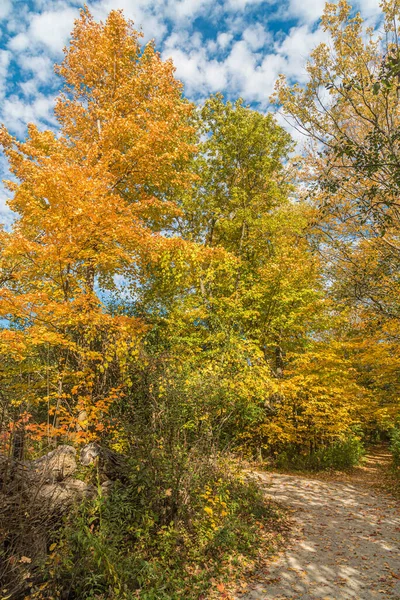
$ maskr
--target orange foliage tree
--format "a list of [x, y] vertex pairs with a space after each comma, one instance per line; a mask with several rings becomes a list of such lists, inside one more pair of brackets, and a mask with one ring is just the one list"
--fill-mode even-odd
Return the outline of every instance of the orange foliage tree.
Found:
[[[23, 387], [8, 384], [8, 411], [29, 412], [33, 404], [43, 407], [41, 422], [30, 426], [41, 436], [77, 435], [88, 439], [102, 430], [108, 405], [130, 385], [126, 366], [134, 357], [146, 326], [140, 319], [107, 310], [104, 300], [115, 289], [118, 276], [128, 276], [133, 285], [140, 286], [148, 267], [174, 251], [185, 252], [185, 241], [163, 235], [163, 231], [179, 211], [172, 198], [178, 189], [184, 188], [191, 179], [186, 164], [195, 150], [193, 129], [190, 123], [192, 107], [182, 96], [181, 84], [174, 77], [174, 67], [170, 61], [163, 62], [151, 43], [141, 48], [138, 33], [119, 11], [111, 12], [105, 23], [96, 23], [86, 8], [75, 23], [70, 45], [56, 71], [65, 81], [64, 89], [56, 101], [55, 112], [59, 125], [59, 131], [39, 131], [35, 125], [28, 125], [28, 138], [21, 143], [2, 127], [0, 141], [16, 181], [7, 182], [8, 189], [14, 193], [9, 205], [17, 217], [10, 232], [0, 231], [0, 318], [9, 320], [10, 325], [2, 330], [0, 338], [1, 361], [10, 361], [22, 375]], [[26, 367], [37, 359], [46, 367], [38, 370]]]

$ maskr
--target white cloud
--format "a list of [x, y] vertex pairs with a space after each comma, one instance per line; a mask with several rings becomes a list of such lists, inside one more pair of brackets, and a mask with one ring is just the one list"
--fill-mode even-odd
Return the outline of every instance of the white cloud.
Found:
[[248, 45], [245, 41], [241, 40], [236, 42], [232, 47], [231, 51], [225, 62], [232, 78], [232, 82], [234, 83], [236, 90], [240, 91], [242, 87], [242, 82], [248, 80], [252, 73], [254, 73], [257, 63], [257, 55], [251, 51]]
[[12, 37], [8, 45], [10, 49], [16, 52], [19, 52], [25, 50], [30, 44], [30, 40], [29, 36], [25, 33], [20, 33]]
[[12, 6], [11, 0], [1, 0], [0, 7], [0, 20], [4, 19], [10, 14]]
[[180, 48], [171, 48], [165, 53], [165, 57], [171, 56], [177, 69], [177, 75], [185, 84], [188, 95], [204, 97], [211, 93], [228, 90], [231, 95], [242, 96], [246, 101], [258, 102], [263, 106], [267, 106], [269, 96], [272, 92], [274, 83], [278, 75], [287, 65], [284, 57], [276, 54], [269, 54], [264, 57], [259, 53], [254, 53], [246, 41], [241, 40], [234, 43], [227, 57], [223, 60], [219, 61], [207, 55], [205, 48], [195, 49], [190, 52], [185, 52]]
[[175, 66], [178, 79], [182, 80], [186, 86], [186, 92], [190, 94], [200, 93], [204, 92], [204, 65], [207, 60], [205, 51], [201, 51], [195, 50], [189, 53], [183, 51], [179, 48], [176, 48], [164, 53], [164, 58], [172, 58]]
[[220, 91], [224, 91], [228, 84], [228, 80], [229, 74], [224, 64], [215, 60], [207, 61], [204, 66], [204, 76], [205, 88], [208, 93], [214, 93]]
[[227, 3], [227, 8], [231, 10], [238, 11], [243, 11], [250, 5], [266, 4], [270, 4], [269, 2], [265, 2], [265, 0], [228, 0]]
[[29, 103], [14, 94], [4, 101], [1, 108], [1, 119], [7, 126], [13, 132], [20, 136], [26, 136], [26, 125], [31, 122], [36, 124], [44, 128], [55, 124], [55, 118], [53, 114], [54, 101], [54, 97], [38, 93], [34, 99]]
[[[279, 73], [284, 71], [286, 64], [284, 58], [277, 54], [268, 54], [261, 60], [257, 60], [247, 47], [238, 47], [239, 43], [234, 48], [228, 60], [232, 76], [236, 75], [235, 79], [237, 92], [247, 101], [259, 103], [262, 107], [267, 108], [269, 101], [269, 97], [272, 92], [275, 81]], [[240, 68], [234, 66], [240, 64]]]
[[195, 17], [200, 14], [204, 13], [205, 9], [209, 8], [213, 4], [217, 4], [212, 0], [168, 0], [167, 5], [167, 15], [173, 20], [179, 21], [183, 19], [187, 19]]
[[355, 3], [357, 9], [361, 12], [364, 18], [367, 19], [374, 18], [382, 14], [382, 11], [380, 7], [381, 0], [359, 0]]
[[[284, 17], [285, 13], [288, 17], [299, 19], [301, 23], [306, 23], [310, 25], [314, 24], [322, 16], [325, 6], [326, 0], [289, 0], [286, 11], [282, 4], [279, 7], [281, 16]], [[380, 6], [381, 0], [356, 0], [350, 4], [352, 4], [355, 10], [360, 11], [364, 19], [366, 19], [370, 25], [376, 24], [377, 17], [382, 13]]]
[[325, 0], [290, 0], [288, 10], [288, 14], [292, 17], [300, 19], [302, 22], [306, 22], [311, 24], [318, 20], [321, 16], [323, 12], [325, 5]]
[[274, 116], [278, 124], [282, 126], [285, 130], [289, 132], [293, 139], [297, 143], [296, 149], [296, 153], [300, 153], [302, 148], [304, 148], [308, 141], [308, 137], [299, 129], [294, 126], [290, 121], [282, 112], [278, 111]]
[[24, 55], [20, 56], [18, 61], [22, 69], [32, 73], [37, 81], [43, 83], [48, 81], [52, 77], [53, 73], [53, 61], [47, 56], [42, 54], [34, 56]]
[[[177, 69], [177, 75], [185, 84], [185, 93], [191, 98], [200, 99], [219, 90], [232, 97], [240, 95], [248, 102], [258, 103], [264, 109], [268, 107], [268, 100], [278, 75], [282, 72], [296, 81], [304, 82], [306, 77], [305, 64], [311, 50], [326, 37], [320, 29], [313, 30], [322, 11], [326, 0], [90, 0], [88, 4], [96, 19], [105, 19], [110, 10], [121, 8], [127, 17], [134, 20], [137, 28], [143, 27], [145, 39], [155, 38], [157, 47], [161, 49], [164, 58], [172, 57]], [[0, 107], [0, 116], [10, 127], [22, 133], [27, 121], [36, 119], [41, 123], [53, 123], [47, 85], [53, 85], [52, 65], [68, 40], [81, 0], [33, 0], [33, 4], [23, 3], [21, 9], [10, 12], [7, 29], [10, 39], [8, 48], [13, 51], [15, 63], [20, 70], [19, 97], [14, 87], [12, 96]], [[268, 31], [268, 19], [273, 15], [297, 20], [297, 25], [288, 32]], [[368, 19], [377, 19], [379, 0], [356, 0]], [[10, 54], [0, 55], [0, 94], [6, 90], [6, 80], [9, 67]], [[210, 24], [206, 40], [193, 25], [199, 15]], [[0, 0], [0, 19], [5, 6], [10, 4], [10, 0]], [[254, 23], [252, 8], [258, 10], [259, 21]]]
[[0, 50], [0, 98], [4, 97], [6, 90], [8, 70], [10, 62], [11, 55], [9, 51], [5, 50]]
[[78, 16], [78, 12], [74, 9], [70, 8], [66, 8], [56, 11], [47, 11], [33, 16], [29, 28], [28, 35], [34, 42], [45, 45], [53, 54], [59, 54], [66, 43], [73, 27], [74, 19]]
[[233, 34], [228, 32], [223, 32], [218, 34], [217, 39], [217, 43], [221, 49], [224, 49], [229, 45], [233, 38]]
[[285, 74], [290, 77], [295, 78], [298, 82], [303, 82], [307, 76], [305, 69], [306, 62], [312, 49], [322, 42], [328, 40], [328, 35], [319, 28], [312, 32], [306, 24], [301, 26], [292, 28], [289, 33], [275, 49], [278, 54], [286, 59], [286, 63]]
[[8, 226], [10, 225], [13, 219], [13, 214], [7, 205], [6, 202], [10, 194], [2, 182], [3, 179], [11, 179], [10, 173], [8, 171], [8, 162], [4, 156], [0, 155], [0, 224]]
[[164, 37], [167, 31], [165, 20], [165, 15], [166, 7], [164, 2], [157, 2], [154, 0], [102, 0], [99, 2], [88, 2], [88, 5], [95, 18], [105, 20], [111, 10], [122, 9], [126, 17], [134, 21], [135, 25], [138, 30], [142, 29], [145, 42], [154, 38], [159, 43]]
[[9, 196], [8, 192], [4, 187], [2, 183], [0, 183], [0, 225], [4, 225], [7, 230], [12, 223], [14, 219], [14, 214], [11, 210], [6, 203]]
[[22, 83], [20, 83], [20, 89], [21, 89], [24, 96], [36, 96], [39, 92], [39, 88], [38, 83], [35, 78], [32, 78], [27, 80]]
[[244, 31], [242, 37], [253, 51], [259, 50], [265, 46], [267, 42], [271, 41], [272, 37], [270, 33], [266, 31], [262, 25], [258, 23], [258, 24], [247, 27]]

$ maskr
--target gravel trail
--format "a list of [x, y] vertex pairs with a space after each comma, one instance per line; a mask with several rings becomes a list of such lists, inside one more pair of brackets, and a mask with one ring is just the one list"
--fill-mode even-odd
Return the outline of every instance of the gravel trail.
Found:
[[301, 599], [344, 600], [351, 599], [362, 600], [383, 599], [400, 600], [400, 517], [399, 504], [395, 499], [370, 485], [368, 478], [337, 481], [316, 479], [292, 475], [259, 473], [261, 484], [266, 484], [266, 494], [281, 504], [288, 506], [292, 509], [297, 526], [289, 547], [259, 575], [258, 579], [247, 592], [236, 597], [242, 600], [266, 600]]

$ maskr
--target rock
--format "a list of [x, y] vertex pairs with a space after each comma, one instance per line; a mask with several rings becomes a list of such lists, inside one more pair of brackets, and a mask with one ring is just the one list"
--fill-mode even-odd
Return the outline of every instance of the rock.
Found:
[[[32, 461], [17, 461], [0, 455], [0, 485], [0, 503], [12, 510], [13, 505], [23, 498], [27, 506], [36, 507], [34, 511], [50, 516], [63, 512], [74, 503], [96, 495], [97, 490], [94, 486], [72, 477], [77, 468], [76, 451], [71, 445], [60, 445], [54, 450], [39, 458]], [[115, 480], [126, 480], [126, 463], [124, 457], [96, 443], [90, 443], [81, 450], [80, 457], [82, 465], [87, 466], [97, 464], [100, 476], [102, 495], [108, 496]]]
[[63, 512], [76, 502], [80, 502], [85, 498], [95, 497], [97, 491], [93, 485], [89, 485], [80, 480], [74, 479], [67, 480], [57, 483], [48, 483], [40, 486], [35, 490], [37, 500], [46, 506], [48, 512]]
[[113, 480], [123, 480], [127, 478], [126, 467], [127, 467], [125, 458], [117, 453], [94, 442], [82, 448], [80, 455], [80, 460], [83, 466], [88, 466], [92, 464], [97, 464], [101, 478], [105, 481], [106, 479]]
[[101, 448], [98, 444], [93, 442], [88, 444], [81, 449], [80, 456], [80, 461], [84, 466], [88, 466], [95, 463], [95, 462], [99, 457], [101, 453]]
[[78, 467], [75, 459], [76, 451], [72, 446], [66, 445], [60, 445], [54, 450], [40, 458], [30, 462], [28, 466], [36, 476], [40, 476], [41, 482], [52, 482], [61, 481], [74, 473]]
[[[11, 594], [7, 593], [7, 598], [30, 598], [30, 579], [24, 577], [26, 572], [35, 573], [38, 566], [45, 562], [50, 541], [55, 538], [55, 533], [63, 522], [63, 518], [73, 506], [86, 498], [96, 497], [98, 491], [96, 487], [72, 477], [77, 468], [76, 451], [72, 446], [64, 445], [58, 447], [40, 458], [32, 461], [20, 461], [8, 456], [0, 455], [0, 585], [12, 590]], [[102, 493], [107, 495], [111, 483], [105, 483]]]
[[66, 445], [61, 445], [54, 450], [39, 458], [31, 461], [17, 461], [8, 456], [0, 455], [0, 491], [6, 491], [11, 494], [13, 490], [28, 490], [33, 486], [40, 484], [51, 483], [61, 481], [72, 475], [77, 470], [76, 455], [76, 451], [72, 446]]
[[115, 481], [109, 480], [111, 479], [107, 479], [100, 485], [102, 494], [104, 497], [108, 497], [110, 494], [112, 489], [115, 485]]

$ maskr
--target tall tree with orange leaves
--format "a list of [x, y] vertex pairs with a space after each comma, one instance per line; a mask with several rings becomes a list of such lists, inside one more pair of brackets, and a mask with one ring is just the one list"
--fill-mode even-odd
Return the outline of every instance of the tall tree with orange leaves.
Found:
[[103, 426], [96, 417], [106, 412], [109, 403], [124, 392], [124, 386], [129, 385], [126, 365], [133, 357], [146, 326], [137, 318], [108, 313], [100, 298], [115, 288], [115, 278], [121, 274], [139, 286], [147, 267], [161, 259], [164, 253], [184, 250], [185, 242], [163, 235], [163, 231], [179, 211], [172, 198], [177, 189], [184, 188], [191, 179], [186, 166], [194, 150], [194, 133], [190, 123], [192, 107], [182, 96], [182, 86], [174, 77], [174, 67], [170, 61], [163, 62], [151, 43], [141, 48], [140, 35], [118, 10], [111, 12], [105, 23], [96, 23], [88, 10], [84, 9], [75, 24], [70, 45], [56, 71], [65, 81], [64, 89], [56, 101], [55, 111], [60, 131], [40, 131], [34, 124], [29, 125], [27, 139], [21, 142], [11, 136], [4, 126], [0, 133], [0, 141], [16, 180], [6, 183], [14, 196], [8, 203], [17, 216], [10, 232], [1, 231], [0, 250], [0, 317], [13, 323], [1, 332], [0, 345], [3, 360], [17, 361], [19, 370], [37, 355], [46, 367], [40, 374], [27, 370], [25, 393], [10, 391], [13, 403], [29, 413], [32, 404], [43, 404], [43, 423], [34, 425], [40, 435], [61, 435], [75, 431], [78, 415], [80, 436]]

